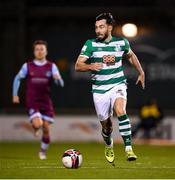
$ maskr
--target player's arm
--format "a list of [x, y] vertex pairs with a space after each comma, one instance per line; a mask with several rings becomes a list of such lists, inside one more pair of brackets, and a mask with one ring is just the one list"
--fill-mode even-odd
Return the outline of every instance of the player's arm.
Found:
[[100, 71], [98, 70], [102, 69], [103, 65], [102, 63], [95, 63], [87, 64], [86, 62], [92, 55], [93, 50], [92, 49], [92, 44], [91, 40], [87, 40], [84, 45], [78, 58], [75, 64], [75, 70], [79, 72], [88, 71]]
[[63, 78], [62, 78], [60, 73], [59, 70], [55, 64], [53, 64], [52, 67], [52, 76], [56, 85], [58, 85], [62, 87], [64, 87], [64, 82]]
[[13, 98], [12, 97], [12, 102], [16, 104], [16, 103], [20, 103], [20, 99], [18, 95], [19, 87], [20, 89], [21, 80], [26, 77], [27, 73], [27, 64], [25, 63], [22, 67], [19, 72], [15, 77], [13, 83], [13, 90], [12, 94]]
[[136, 84], [138, 84], [140, 82], [142, 86], [143, 90], [145, 87], [145, 74], [141, 65], [137, 57], [134, 52], [130, 49], [126, 56], [129, 61], [136, 69], [139, 73], [138, 80], [137, 78]]
[[131, 50], [128, 40], [124, 38], [125, 44], [125, 54], [124, 54], [126, 58], [127, 59], [128, 59], [131, 64], [135, 67], [139, 74], [138, 78], [136, 82], [137, 85], [139, 82], [140, 82], [142, 86], [143, 90], [145, 87], [145, 74], [141, 65], [137, 57], [133, 51]]
[[94, 63], [88, 64], [85, 62], [89, 59], [87, 57], [80, 55], [77, 60], [75, 65], [75, 69], [77, 72], [90, 71], [100, 71], [98, 70], [102, 69], [103, 65], [102, 63]]

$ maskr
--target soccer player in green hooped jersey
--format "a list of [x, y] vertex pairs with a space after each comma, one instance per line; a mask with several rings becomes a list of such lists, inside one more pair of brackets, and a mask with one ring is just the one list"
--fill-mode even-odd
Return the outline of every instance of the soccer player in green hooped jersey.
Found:
[[[106, 144], [105, 149], [105, 156], [109, 163], [113, 163], [115, 159], [113, 148], [113, 140], [111, 134], [113, 129], [112, 126], [111, 118], [113, 114], [113, 108], [116, 113], [118, 117], [119, 123], [119, 131], [124, 141], [125, 149], [127, 160], [132, 161], [137, 159], [137, 157], [134, 153], [132, 148], [131, 131], [131, 125], [130, 120], [126, 112], [127, 96], [127, 88], [126, 79], [124, 75], [122, 64], [122, 60], [124, 56], [128, 59], [131, 64], [135, 67], [139, 74], [137, 79], [136, 84], [141, 83], [143, 90], [145, 87], [145, 77], [144, 72], [139, 61], [137, 57], [131, 49], [128, 40], [124, 38], [120, 38], [112, 36], [112, 31], [114, 23], [113, 16], [109, 13], [103, 13], [96, 17], [95, 25], [96, 39], [91, 39], [86, 41], [83, 47], [75, 65], [75, 71], [91, 71], [93, 99], [97, 115], [99, 119], [102, 126], [102, 136]], [[89, 63], [87, 63], [87, 59]]]

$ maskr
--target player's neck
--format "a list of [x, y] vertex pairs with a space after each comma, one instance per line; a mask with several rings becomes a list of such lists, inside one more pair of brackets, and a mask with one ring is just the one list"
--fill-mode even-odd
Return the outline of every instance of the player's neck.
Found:
[[35, 58], [34, 61], [41, 62], [41, 63], [46, 61], [46, 58], [40, 59]]
[[45, 58], [43, 59], [36, 59], [35, 57], [34, 62], [36, 65], [42, 65], [46, 64], [47, 60]]
[[107, 43], [111, 41], [112, 39], [112, 35], [111, 34], [103, 41]]

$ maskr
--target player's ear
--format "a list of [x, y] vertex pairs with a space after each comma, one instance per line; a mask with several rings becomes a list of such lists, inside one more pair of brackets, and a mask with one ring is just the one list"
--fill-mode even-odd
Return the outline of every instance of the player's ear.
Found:
[[113, 29], [113, 26], [111, 25], [109, 25], [108, 28], [111, 33]]

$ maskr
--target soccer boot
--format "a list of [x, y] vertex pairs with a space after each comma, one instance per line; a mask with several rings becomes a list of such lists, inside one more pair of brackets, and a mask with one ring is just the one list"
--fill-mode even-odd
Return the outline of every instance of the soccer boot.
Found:
[[105, 149], [105, 156], [107, 160], [109, 163], [113, 163], [115, 159], [115, 155], [114, 152], [113, 147], [110, 147], [106, 146]]
[[46, 153], [41, 151], [39, 153], [39, 158], [40, 160], [44, 160], [47, 159]]
[[138, 158], [137, 157], [134, 153], [132, 149], [127, 151], [126, 152], [127, 160], [130, 161], [134, 161]]

